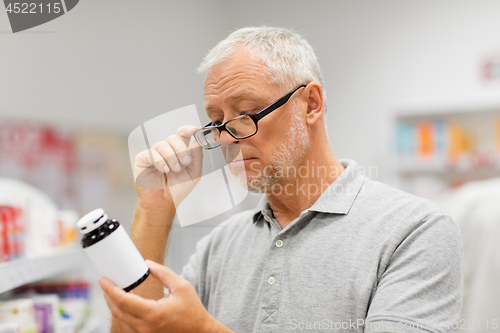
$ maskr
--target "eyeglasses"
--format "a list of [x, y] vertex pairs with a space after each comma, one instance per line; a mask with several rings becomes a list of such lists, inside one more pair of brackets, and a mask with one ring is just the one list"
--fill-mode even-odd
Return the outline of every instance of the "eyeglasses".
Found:
[[212, 149], [220, 146], [220, 135], [223, 130], [227, 131], [234, 139], [246, 139], [256, 134], [258, 130], [257, 124], [259, 120], [273, 111], [285, 104], [296, 91], [301, 88], [307, 86], [306, 83], [298, 86], [262, 110], [255, 114], [241, 115], [231, 119], [224, 123], [219, 125], [211, 125], [212, 122], [208, 124], [194, 133], [194, 136], [197, 142], [205, 149]]

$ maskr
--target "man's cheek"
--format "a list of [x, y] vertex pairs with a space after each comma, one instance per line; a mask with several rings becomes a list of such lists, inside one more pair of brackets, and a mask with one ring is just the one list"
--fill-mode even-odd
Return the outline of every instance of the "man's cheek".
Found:
[[247, 169], [247, 172], [255, 173], [259, 175], [260, 176], [262, 174], [261, 165], [259, 162], [255, 161], [250, 163], [249, 169]]

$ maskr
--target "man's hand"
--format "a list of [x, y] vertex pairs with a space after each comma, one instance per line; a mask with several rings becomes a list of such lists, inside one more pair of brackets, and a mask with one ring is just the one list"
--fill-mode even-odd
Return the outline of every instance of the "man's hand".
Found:
[[194, 332], [198, 333], [209, 332], [216, 332], [223, 325], [216, 321], [205, 309], [192, 285], [168, 268], [152, 261], [146, 260], [152, 276], [159, 280], [170, 291], [169, 296], [156, 300], [145, 299], [131, 292], [127, 293], [105, 278], [101, 277], [99, 283], [104, 292], [105, 299], [113, 315], [128, 325], [134, 330], [141, 333], [154, 333], [167, 332], [171, 333], [182, 332]]
[[151, 149], [140, 152], [135, 158], [133, 171], [136, 189], [139, 201], [139, 205], [148, 210], [160, 210], [170, 206], [170, 208], [177, 207], [192, 190], [199, 181], [201, 176], [203, 154], [202, 149], [195, 140], [190, 147], [191, 137], [197, 129], [194, 125], [181, 126], [174, 135], [169, 136], [166, 140], [158, 142], [153, 145]]

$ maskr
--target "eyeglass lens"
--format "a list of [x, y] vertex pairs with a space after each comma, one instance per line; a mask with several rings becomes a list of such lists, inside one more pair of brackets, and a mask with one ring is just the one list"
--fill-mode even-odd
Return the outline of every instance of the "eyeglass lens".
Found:
[[227, 129], [235, 138], [240, 139], [254, 134], [256, 130], [256, 126], [253, 120], [247, 116], [243, 116], [245, 117], [236, 118], [226, 124]]
[[209, 149], [215, 148], [219, 146], [219, 131], [215, 128], [207, 128], [198, 131], [194, 133], [195, 138], [200, 145], [204, 148]]
[[[245, 138], [254, 134], [257, 129], [256, 125], [252, 119], [247, 116], [239, 117], [229, 121], [226, 125], [226, 130], [237, 139]], [[195, 137], [202, 147], [209, 149], [218, 147], [220, 139], [220, 131], [216, 128], [206, 128], [195, 133]]]

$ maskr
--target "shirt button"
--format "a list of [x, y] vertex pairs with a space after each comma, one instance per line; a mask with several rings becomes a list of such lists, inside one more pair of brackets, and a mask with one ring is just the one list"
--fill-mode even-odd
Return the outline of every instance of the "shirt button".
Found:
[[275, 278], [271, 276], [270, 278], [269, 276], [268, 283], [271, 285], [275, 283]]
[[283, 241], [281, 240], [279, 240], [275, 243], [276, 247], [281, 248], [283, 245]]

